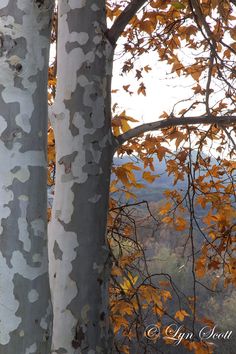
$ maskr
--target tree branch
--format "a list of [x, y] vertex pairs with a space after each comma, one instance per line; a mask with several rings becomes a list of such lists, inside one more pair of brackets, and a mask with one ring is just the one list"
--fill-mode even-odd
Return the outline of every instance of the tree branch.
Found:
[[197, 116], [199, 117], [194, 117], [170, 118], [149, 123], [143, 124], [132, 129], [123, 134], [116, 137], [117, 145], [120, 146], [127, 141], [131, 139], [147, 132], [158, 130], [165, 128], [181, 126], [187, 125], [206, 124], [214, 124], [226, 126], [236, 124], [236, 116], [222, 116], [218, 117], [214, 116]]
[[132, 18], [137, 12], [147, 1], [148, 0], [132, 0], [129, 4], [122, 12], [117, 18], [112, 26], [107, 32], [107, 37], [110, 42], [113, 46], [115, 46], [118, 39], [124, 30], [126, 26]]
[[231, 142], [234, 148], [235, 150], [236, 148], [236, 143], [232, 137], [230, 133], [225, 126], [223, 129], [225, 133]]

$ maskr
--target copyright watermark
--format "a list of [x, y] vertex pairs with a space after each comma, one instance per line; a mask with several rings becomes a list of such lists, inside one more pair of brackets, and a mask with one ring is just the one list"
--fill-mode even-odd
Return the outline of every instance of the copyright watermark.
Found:
[[[185, 326], [180, 326], [174, 323], [172, 323], [165, 328], [162, 338], [172, 341], [174, 345], [178, 345], [184, 340], [194, 340], [194, 334], [190, 331], [186, 331]], [[206, 326], [200, 329], [197, 335], [200, 341], [215, 340], [228, 340], [231, 338], [233, 333], [232, 330], [222, 331], [218, 330], [216, 326], [212, 327]], [[149, 324], [144, 331], [144, 335], [148, 340], [155, 341], [160, 338], [161, 332], [160, 327], [155, 324]], [[196, 333], [195, 336], [196, 339]]]
[[148, 339], [154, 341], [156, 341], [160, 336], [160, 329], [157, 325], [153, 324], [151, 324], [147, 326], [144, 332], [144, 336]]

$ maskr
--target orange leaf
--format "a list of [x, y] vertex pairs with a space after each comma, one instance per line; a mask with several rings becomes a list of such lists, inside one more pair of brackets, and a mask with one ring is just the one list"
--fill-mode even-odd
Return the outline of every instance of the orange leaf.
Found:
[[187, 317], [190, 315], [184, 310], [180, 310], [176, 312], [175, 317], [175, 318], [181, 320], [179, 321], [183, 321], [185, 317]]

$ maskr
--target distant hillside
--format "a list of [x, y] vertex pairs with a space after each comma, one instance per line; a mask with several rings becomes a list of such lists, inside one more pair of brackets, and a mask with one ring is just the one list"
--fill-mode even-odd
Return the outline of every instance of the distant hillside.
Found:
[[[132, 170], [136, 177], [137, 181], [145, 185], [146, 188], [139, 189], [135, 189], [133, 192], [137, 195], [138, 199], [144, 199], [148, 201], [160, 201], [163, 197], [163, 193], [166, 189], [170, 189], [177, 188], [186, 189], [186, 185], [187, 185], [186, 181], [179, 181], [176, 187], [173, 183], [174, 181], [173, 176], [169, 176], [166, 172], [166, 164], [164, 160], [160, 162], [156, 156], [153, 156], [153, 163], [155, 170], [153, 173], [150, 169], [145, 169], [148, 170], [154, 174], [160, 175], [160, 177], [156, 179], [153, 183], [149, 183], [142, 179], [142, 174], [144, 170], [143, 167], [143, 163], [136, 158], [128, 156], [125, 156], [121, 158], [114, 157], [114, 165], [121, 165], [126, 163], [131, 162], [140, 167], [140, 171]], [[196, 152], [192, 152], [192, 159], [194, 160], [196, 156]], [[208, 156], [207, 155], [203, 155], [203, 158]]]
[[[120, 158], [114, 158], [114, 165], [121, 165], [130, 162], [132, 162], [139, 167], [141, 167], [139, 171], [133, 169], [133, 173], [135, 174], [137, 181], [145, 185], [146, 188], [139, 189], [135, 189], [133, 192], [137, 195], [138, 199], [144, 199], [148, 201], [158, 201], [163, 199], [163, 192], [167, 189], [174, 189], [173, 182], [173, 177], [168, 175], [165, 171], [166, 167], [165, 161], [163, 159], [161, 162], [155, 157], [153, 157], [153, 164], [155, 169], [154, 173], [149, 169], [145, 169], [148, 170], [154, 174], [161, 175], [153, 183], [149, 183], [142, 179], [142, 175], [144, 170], [143, 167], [143, 163], [134, 158], [127, 156]], [[186, 185], [186, 182], [179, 182], [177, 187], [185, 189]]]

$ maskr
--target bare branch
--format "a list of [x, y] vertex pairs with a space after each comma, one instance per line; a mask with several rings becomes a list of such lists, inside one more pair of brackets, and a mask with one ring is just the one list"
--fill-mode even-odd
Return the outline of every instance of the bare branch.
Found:
[[117, 18], [112, 26], [108, 31], [107, 33], [107, 37], [112, 45], [115, 46], [118, 39], [124, 30], [126, 26], [132, 18], [137, 12], [147, 1], [148, 0], [132, 0], [129, 4], [122, 12]]
[[149, 123], [143, 124], [132, 129], [121, 135], [115, 138], [118, 146], [119, 146], [131, 139], [147, 132], [159, 130], [165, 128], [180, 126], [188, 125], [205, 124], [216, 124], [221, 126], [224, 125], [228, 126], [236, 123], [236, 116], [210, 116], [205, 116], [190, 117], [174, 118], [170, 118]]
[[206, 111], [207, 115], [209, 115], [211, 114], [210, 105], [210, 99], [211, 89], [212, 73], [214, 61], [214, 56], [211, 50], [210, 54], [209, 63], [208, 75], [206, 87], [206, 96], [205, 94], [206, 103], [205, 101], [206, 107]]
[[223, 129], [225, 133], [231, 142], [234, 148], [235, 150], [236, 148], [236, 144], [233, 138], [230, 133], [225, 126], [224, 128], [223, 126]]

